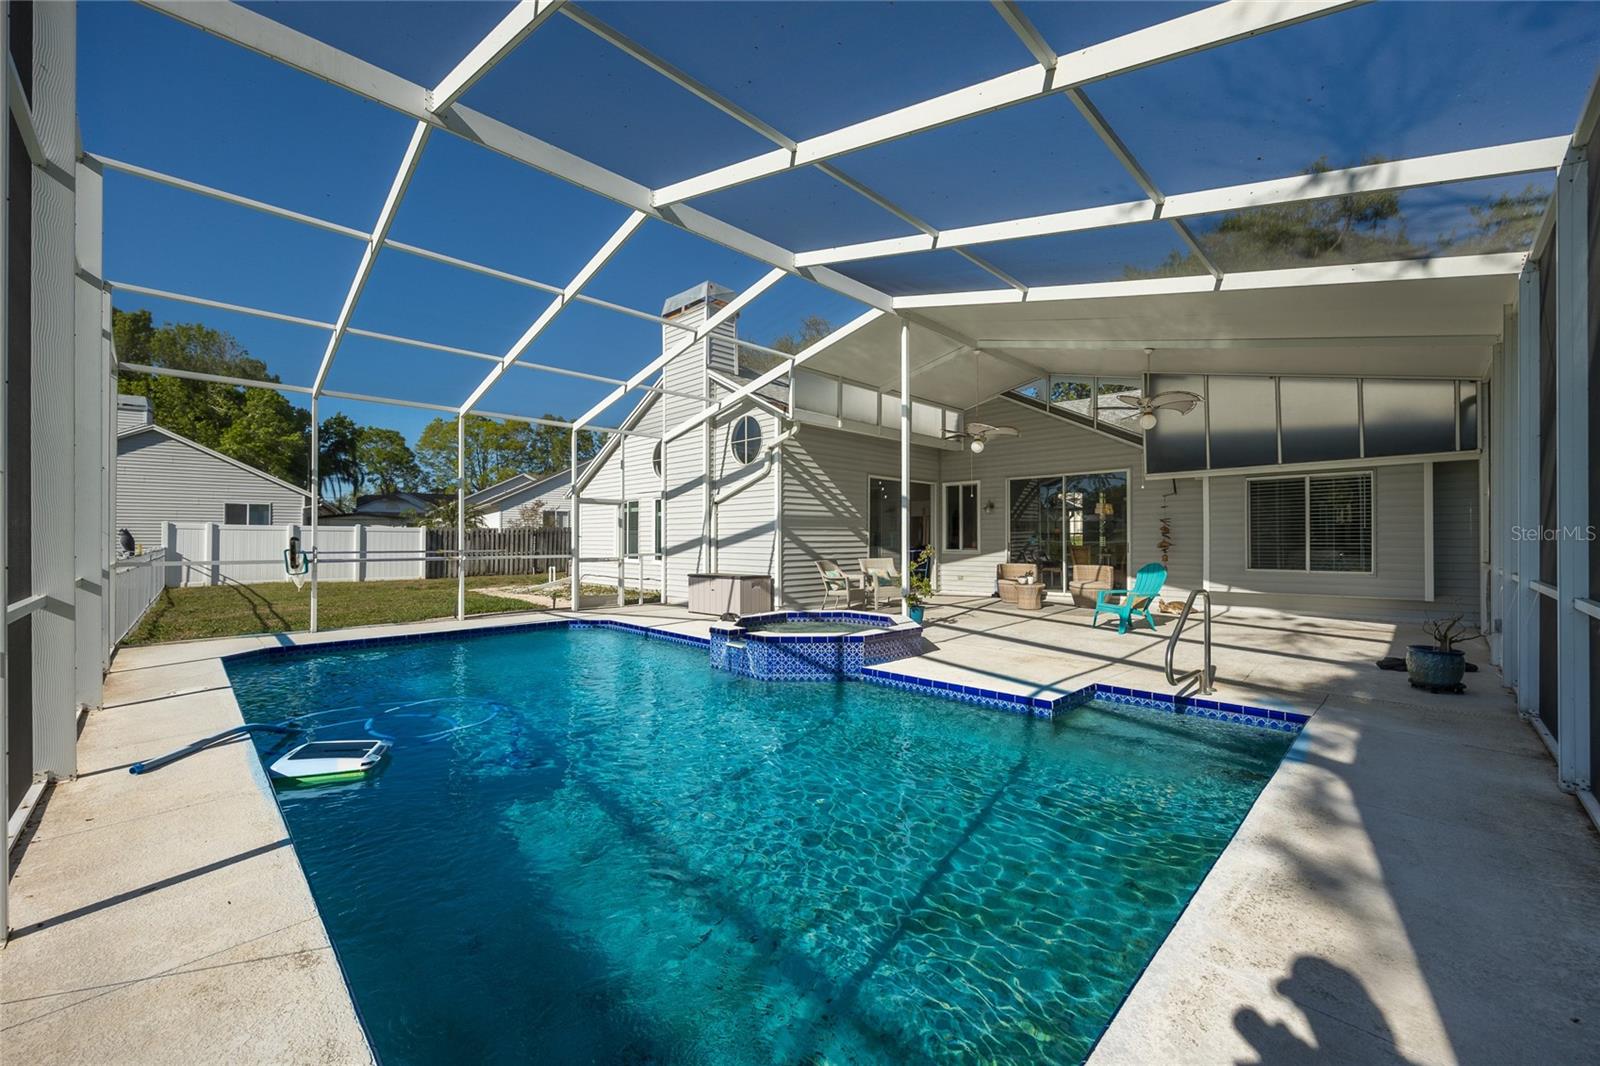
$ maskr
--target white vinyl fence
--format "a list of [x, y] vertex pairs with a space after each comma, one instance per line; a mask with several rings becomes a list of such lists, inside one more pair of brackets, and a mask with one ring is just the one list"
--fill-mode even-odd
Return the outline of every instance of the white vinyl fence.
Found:
[[138, 622], [157, 597], [169, 579], [166, 570], [167, 552], [166, 548], [158, 548], [144, 555], [115, 561], [113, 568], [111, 596], [112, 614], [112, 645], [119, 643]]
[[[292, 537], [298, 537], [303, 550], [313, 547], [310, 528], [297, 525], [275, 526], [243, 526], [214, 523], [167, 523], [164, 540], [167, 559], [183, 565], [167, 567], [167, 584], [183, 586], [289, 581], [282, 557]], [[326, 582], [420, 579], [425, 576], [426, 527], [318, 527], [321, 552], [317, 580]]]

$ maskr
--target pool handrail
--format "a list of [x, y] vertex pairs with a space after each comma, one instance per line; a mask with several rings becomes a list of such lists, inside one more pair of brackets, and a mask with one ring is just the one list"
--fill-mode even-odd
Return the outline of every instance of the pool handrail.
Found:
[[[1209, 592], [1203, 588], [1195, 588], [1187, 597], [1172, 634], [1168, 641], [1165, 657], [1165, 676], [1168, 684], [1180, 688], [1194, 678], [1199, 677], [1199, 694], [1208, 696], [1214, 692], [1215, 671], [1212, 665], [1212, 646], [1211, 623], [1212, 605]], [[1180, 677], [1175, 675], [1174, 660], [1177, 645], [1197, 598], [1205, 597], [1205, 611], [1203, 619], [1203, 660], [1201, 669], [1188, 671]]]

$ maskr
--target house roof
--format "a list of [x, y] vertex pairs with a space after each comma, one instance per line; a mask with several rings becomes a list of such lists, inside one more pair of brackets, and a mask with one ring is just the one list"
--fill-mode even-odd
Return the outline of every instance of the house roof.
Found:
[[[514, 494], [562, 483], [571, 475], [571, 469], [565, 468], [541, 477], [530, 474], [521, 473], [468, 495], [469, 504], [480, 505], [494, 502]], [[592, 457], [579, 463], [578, 468], [580, 479], [593, 461]]]
[[311, 495], [310, 491], [291, 484], [248, 464], [200, 444], [193, 440], [164, 427], [153, 424], [149, 424], [124, 430], [117, 435], [118, 442], [146, 433], [156, 433], [190, 447], [309, 499]]

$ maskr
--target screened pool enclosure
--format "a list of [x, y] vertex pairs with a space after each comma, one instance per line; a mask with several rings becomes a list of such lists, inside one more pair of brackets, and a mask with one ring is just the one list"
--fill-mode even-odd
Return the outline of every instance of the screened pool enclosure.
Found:
[[[1597, 9], [1590, 5], [1350, 3], [1080, 4], [165, 3], [135, 5], [8, 4], [5, 410], [7, 813], [22, 809], [37, 782], [73, 775], [75, 712], [95, 706], [137, 565], [114, 557], [118, 382], [165, 378], [276, 392], [310, 417], [303, 541], [312, 630], [332, 565], [356, 560], [323, 523], [320, 427], [347, 409], [454, 421], [457, 617], [467, 605], [468, 434], [475, 421], [541, 426], [566, 436], [572, 536], [559, 558], [577, 609], [586, 565], [681, 599], [672, 567], [738, 553], [716, 516], [739, 505], [712, 485], [712, 439], [755, 410], [774, 421], [737, 431], [738, 462], [778, 471], [808, 434], [850, 431], [893, 443], [899, 464], [851, 475], [873, 505], [856, 524], [909, 575], [916, 546], [1039, 562], [1056, 588], [1081, 566], [1123, 582], [1147, 551], [1127, 511], [1144, 481], [1191, 479], [1207, 502], [1195, 584], [1214, 582], [1212, 476], [1233, 473], [1283, 534], [1249, 548], [1253, 570], [1368, 571], [1374, 542], [1315, 533], [1326, 515], [1364, 514], [1373, 539], [1385, 535], [1384, 469], [1472, 460], [1483, 514], [1471, 563], [1494, 662], [1557, 755], [1561, 784], [1591, 802], [1597, 647], [1595, 297]], [[1010, 395], [1133, 453], [1129, 462], [1043, 456], [1041, 434], [1023, 432], [993, 490], [949, 466], [975, 409]], [[259, 376], [234, 376], [116, 351], [112, 314], [140, 310], [224, 327], [268, 366]], [[623, 468], [615, 494], [579, 469], [582, 435], [594, 433]], [[1142, 412], [1140, 399], [1178, 389], [1202, 398], [1194, 413]], [[585, 506], [615, 514], [620, 536], [586, 548]], [[781, 552], [792, 502], [780, 489], [767, 522]], [[664, 296], [704, 284], [699, 313], [680, 314]], [[827, 327], [797, 342], [786, 334], [812, 316]], [[642, 483], [660, 498], [655, 515], [633, 503]]]

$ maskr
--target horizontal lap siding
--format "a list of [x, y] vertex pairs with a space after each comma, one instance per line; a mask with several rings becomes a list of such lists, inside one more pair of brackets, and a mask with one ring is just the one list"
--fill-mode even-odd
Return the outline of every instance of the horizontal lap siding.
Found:
[[[851, 571], [868, 551], [868, 481], [871, 476], [899, 477], [899, 442], [807, 426], [784, 448], [783, 473], [784, 600], [789, 604], [806, 606], [820, 604], [823, 590], [816, 560], [829, 557]], [[941, 452], [936, 449], [912, 447], [912, 479], [933, 482], [937, 491]]]
[[272, 524], [280, 526], [303, 521], [305, 498], [262, 475], [257, 475], [162, 434], [151, 432], [119, 440], [115, 529], [128, 528], [138, 543], [148, 550], [161, 545], [165, 522], [224, 522], [226, 503], [263, 503], [272, 504]]
[[[1247, 479], [1243, 477], [1213, 477], [1211, 488], [1211, 587], [1217, 601], [1326, 613], [1382, 614], [1393, 603], [1409, 603], [1414, 610], [1424, 610], [1423, 491], [1421, 464], [1364, 468], [1373, 474], [1373, 573], [1365, 574], [1248, 570], [1247, 565]], [[1350, 472], [1361, 472], [1363, 467], [1351, 466]]]
[[716, 539], [715, 565], [718, 572], [773, 575], [774, 571], [774, 475], [764, 458], [742, 465], [732, 454], [730, 443], [733, 427], [745, 416], [754, 417], [760, 426], [762, 446], [770, 445], [781, 431], [777, 419], [764, 410], [748, 406], [718, 419], [714, 428], [712, 442], [712, 463], [714, 494], [720, 496], [741, 487], [740, 493], [715, 508], [714, 531]]
[[[1009, 479], [1126, 470], [1130, 476], [1130, 562], [1133, 569], [1160, 560], [1159, 525], [1164, 495], [1172, 533], [1169, 555], [1169, 587], [1186, 590], [1199, 582], [1203, 536], [1199, 481], [1162, 479], [1143, 481], [1141, 448], [1074, 425], [1065, 420], [1001, 398], [968, 412], [968, 420], [1018, 428], [1020, 436], [993, 440], [980, 456], [967, 452], [941, 452], [941, 476], [944, 483], [979, 481], [980, 546], [977, 554], [943, 552], [940, 556], [940, 591], [955, 594], [993, 594], [997, 564], [1007, 561]], [[937, 510], [940, 531], [943, 527], [942, 493]], [[983, 507], [992, 501], [994, 508], [984, 512]]]
[[[660, 495], [660, 479], [653, 469], [652, 458], [657, 440], [645, 437], [626, 437], [620, 447], [611, 451], [582, 488], [580, 552], [585, 557], [618, 556], [622, 548], [619, 510], [616, 500], [639, 500], [639, 552], [649, 557], [655, 552], [653, 512], [654, 502]], [[610, 584], [616, 581], [615, 563], [589, 563], [584, 568], [585, 579]], [[659, 432], [660, 426], [659, 399], [645, 400], [643, 414], [637, 427], [642, 431]], [[653, 589], [659, 585], [659, 568], [653, 559], [646, 557], [644, 571], [646, 587]], [[627, 580], [631, 586], [638, 583], [638, 563], [628, 565]]]

